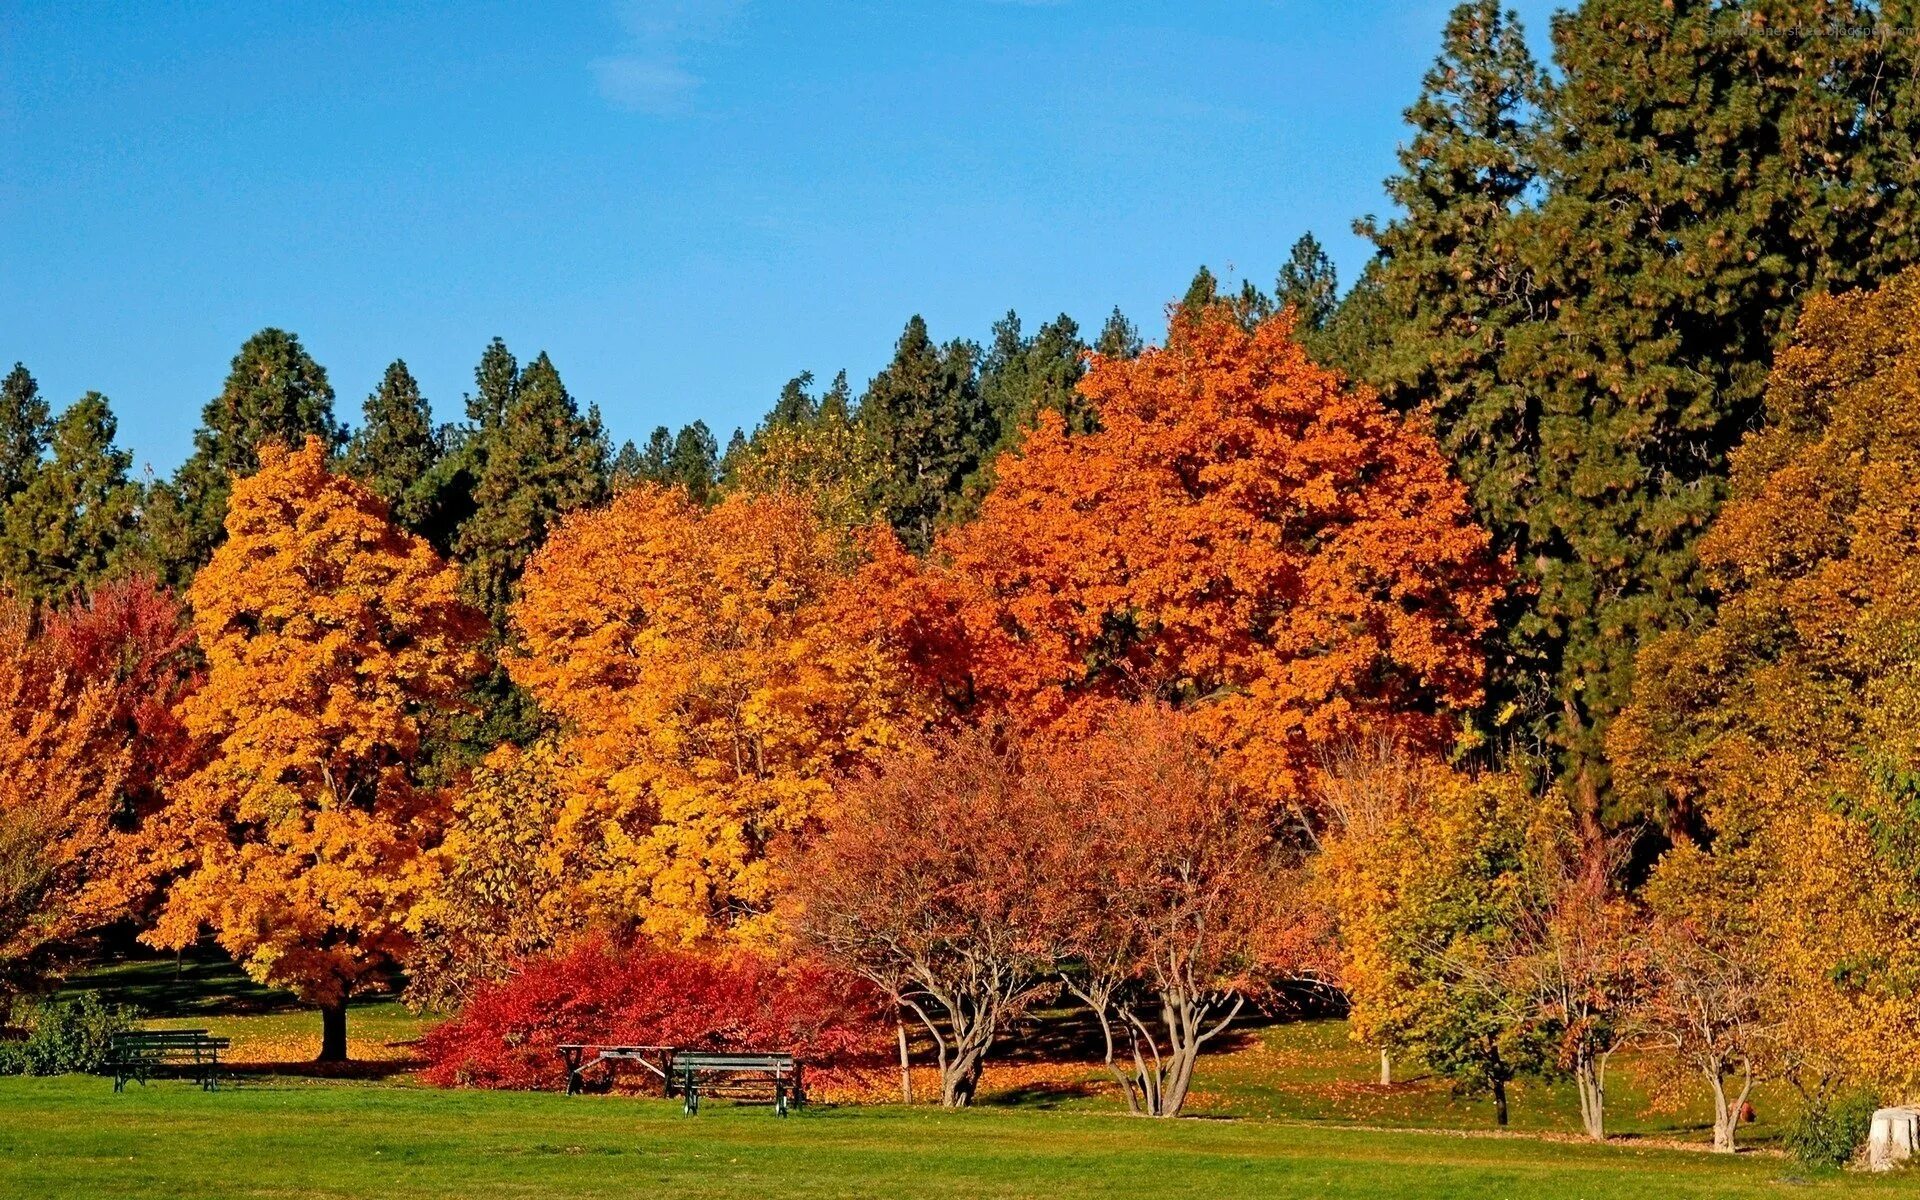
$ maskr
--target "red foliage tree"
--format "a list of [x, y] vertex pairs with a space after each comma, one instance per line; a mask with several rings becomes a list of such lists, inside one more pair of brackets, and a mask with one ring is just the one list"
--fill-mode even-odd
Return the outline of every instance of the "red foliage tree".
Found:
[[812, 1070], [863, 1065], [885, 1051], [889, 1027], [878, 1019], [878, 996], [863, 981], [807, 963], [780, 966], [746, 951], [715, 957], [694, 951], [643, 944], [624, 949], [602, 940], [587, 940], [567, 950], [522, 961], [508, 980], [479, 986], [456, 1017], [430, 1031], [422, 1044], [430, 1064], [424, 1076], [435, 1085], [530, 1089], [555, 1086], [563, 1067], [554, 1047], [564, 1043], [660, 1045], [715, 1050], [790, 1049]]
[[945, 1107], [968, 1107], [976, 1093], [987, 1057], [1006, 1023], [1049, 987], [1058, 954], [1059, 923], [1047, 908], [1047, 847], [1055, 844], [1054, 811], [1029, 803], [1018, 742], [994, 729], [975, 728], [935, 735], [924, 744], [894, 754], [875, 772], [842, 785], [827, 829], [790, 862], [790, 926], [807, 949], [839, 967], [868, 979], [917, 1016], [937, 1048]]
[[115, 724], [127, 735], [132, 753], [128, 774], [123, 782], [128, 816], [142, 815], [158, 803], [164, 782], [190, 774], [206, 751], [204, 743], [190, 735], [176, 707], [204, 678], [193, 656], [194, 640], [186, 609], [180, 598], [151, 575], [135, 574], [108, 581], [92, 589], [79, 603], [46, 616], [42, 636], [52, 651], [73, 675], [108, 690]]
[[[1033, 850], [1046, 864], [1046, 908], [1061, 925], [1060, 947], [1076, 962], [1068, 986], [1097, 1013], [1105, 1035], [1106, 1060], [1136, 1114], [1173, 1117], [1183, 1108], [1202, 1046], [1225, 1030], [1247, 1002], [1281, 977], [1329, 976], [1331, 924], [1300, 869], [1305, 847], [1275, 837], [1271, 810], [1228, 774], [1182, 715], [1152, 702], [1121, 709], [1089, 737], [1040, 756], [1027, 786], [1032, 807], [1050, 811], [1060, 835]], [[1130, 1070], [1116, 1062], [1116, 1025], [1127, 1043]]]

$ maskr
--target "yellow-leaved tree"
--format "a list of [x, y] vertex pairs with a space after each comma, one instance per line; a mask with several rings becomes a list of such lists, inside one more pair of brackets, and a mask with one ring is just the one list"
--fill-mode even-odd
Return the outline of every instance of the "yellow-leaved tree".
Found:
[[325, 446], [311, 438], [302, 449], [263, 448], [259, 473], [234, 484], [226, 522], [227, 540], [196, 577], [189, 594], [196, 636], [208, 663], [205, 683], [181, 708], [188, 730], [214, 745], [209, 762], [169, 792], [167, 805], [148, 823], [148, 848], [171, 881], [149, 942], [169, 949], [189, 945], [206, 927], [257, 981], [287, 987], [323, 1010], [322, 1061], [346, 1058], [346, 999], [405, 950], [404, 918], [418, 885], [422, 853], [442, 824], [444, 799], [412, 776], [424, 725], [456, 699], [480, 665], [475, 649], [485, 621], [457, 597], [457, 574], [424, 542], [392, 524], [385, 504], [358, 483], [328, 471]]
[[[1744, 1043], [1752, 1040], [1814, 1096], [1857, 1084], [1893, 1100], [1920, 1094], [1920, 1060], [1907, 1050], [1920, 1014], [1920, 594], [1920, 270], [1911, 270], [1874, 291], [1810, 299], [1791, 345], [1780, 353], [1767, 391], [1767, 424], [1744, 442], [1732, 461], [1731, 498], [1699, 549], [1721, 595], [1714, 621], [1654, 641], [1640, 653], [1634, 702], [1612, 729], [1608, 747], [1620, 785], [1669, 810], [1673, 824], [1700, 844], [1675, 851], [1655, 872], [1655, 906], [1675, 912], [1670, 924], [1718, 961], [1754, 962], [1729, 1028], [1742, 1037], [1733, 1071], [1762, 1056]], [[1727, 937], [1751, 944], [1725, 949]]]
[[900, 740], [903, 728], [918, 723], [916, 703], [868, 605], [849, 586], [861, 553], [845, 531], [824, 520], [816, 496], [795, 490], [737, 491], [705, 509], [680, 490], [642, 484], [622, 493], [608, 508], [571, 515], [529, 564], [512, 617], [523, 651], [509, 662], [510, 675], [561, 722], [563, 743], [577, 774], [552, 830], [555, 851], [578, 864], [575, 902], [597, 922], [634, 926], [655, 937], [686, 942], [726, 933], [750, 939], [766, 934], [776, 883], [764, 851], [779, 837], [803, 833], [822, 814], [833, 776]]

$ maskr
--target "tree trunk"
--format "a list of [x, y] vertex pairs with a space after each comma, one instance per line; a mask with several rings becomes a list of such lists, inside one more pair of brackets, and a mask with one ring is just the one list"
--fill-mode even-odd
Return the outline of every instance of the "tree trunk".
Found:
[[896, 1023], [901, 1085], [903, 1103], [910, 1105], [913, 1103], [913, 1091], [910, 1067], [908, 1035], [903, 1020], [897, 1019]]
[[346, 1003], [344, 996], [340, 1001], [322, 1007], [322, 1045], [317, 1061], [324, 1063], [348, 1062], [346, 1011]]
[[1708, 1074], [1708, 1080], [1713, 1091], [1715, 1103], [1715, 1115], [1713, 1131], [1713, 1147], [1716, 1152], [1737, 1153], [1736, 1137], [1739, 1124], [1753, 1086], [1753, 1075], [1750, 1068], [1742, 1077], [1742, 1085], [1737, 1095], [1730, 1097], [1727, 1093], [1724, 1075]]
[[1393, 1082], [1390, 1052], [1383, 1047], [1379, 1053], [1379, 1082], [1381, 1086], [1390, 1086]]
[[1495, 1105], [1496, 1125], [1501, 1128], [1508, 1126], [1509, 1114], [1506, 1081], [1501, 1078], [1495, 1078], [1492, 1083], [1492, 1092]]
[[1604, 1080], [1601, 1064], [1592, 1060], [1582, 1060], [1575, 1063], [1574, 1077], [1579, 1098], [1583, 1128], [1587, 1135], [1597, 1141], [1605, 1142], [1604, 1111]]
[[1718, 1152], [1731, 1153], [1735, 1151], [1735, 1136], [1739, 1110], [1730, 1104], [1723, 1079], [1717, 1076], [1708, 1076], [1714, 1097], [1713, 1149]]
[[969, 1108], [976, 1094], [984, 1063], [985, 1047], [963, 1047], [958, 1049], [942, 1071], [942, 1106], [949, 1109]]

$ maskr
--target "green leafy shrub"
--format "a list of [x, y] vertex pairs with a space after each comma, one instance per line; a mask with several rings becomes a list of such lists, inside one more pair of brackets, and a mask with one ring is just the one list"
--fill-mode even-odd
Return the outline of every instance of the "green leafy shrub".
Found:
[[83, 993], [73, 999], [46, 1001], [15, 1010], [27, 1035], [23, 1040], [0, 1042], [0, 1075], [53, 1075], [76, 1072], [97, 1073], [105, 1069], [113, 1035], [131, 1029], [136, 1012], [127, 1006], [109, 1006], [91, 993]]
[[1787, 1147], [1800, 1161], [1809, 1165], [1839, 1167], [1847, 1165], [1867, 1139], [1873, 1113], [1878, 1106], [1877, 1098], [1871, 1093], [1855, 1091], [1836, 1096], [1811, 1096], [1787, 1130], [1785, 1140]]

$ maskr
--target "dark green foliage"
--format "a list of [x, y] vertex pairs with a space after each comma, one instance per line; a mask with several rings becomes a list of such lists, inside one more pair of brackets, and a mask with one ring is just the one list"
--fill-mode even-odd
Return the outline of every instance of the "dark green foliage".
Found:
[[0, 1041], [0, 1075], [27, 1075], [46, 1076], [73, 1073], [100, 1073], [107, 1068], [113, 1035], [131, 1030], [136, 1014], [130, 1007], [107, 1004], [92, 992], [82, 992], [69, 1000], [49, 1000], [16, 1008], [14, 1016], [27, 1035], [23, 1041]]
[[1373, 383], [1399, 408], [1426, 407], [1500, 548], [1511, 551], [1528, 585], [1503, 622], [1511, 637], [1495, 656], [1491, 717], [1512, 732], [1552, 743], [1587, 815], [1606, 806], [1602, 735], [1630, 688], [1635, 650], [1652, 634], [1695, 620], [1708, 600], [1692, 547], [1723, 495], [1727, 452], [1755, 422], [1773, 350], [1807, 292], [1871, 283], [1920, 255], [1920, 190], [1913, 185], [1920, 114], [1914, 41], [1857, 35], [1889, 14], [1823, 0], [1590, 0], [1554, 23], [1558, 80], [1545, 84], [1510, 16], [1487, 0], [1455, 9], [1441, 55], [1409, 117], [1416, 131], [1387, 190], [1403, 212], [1386, 226], [1361, 222], [1380, 253], [1327, 329], [1328, 357]]
[[965, 520], [973, 514], [993, 483], [993, 459], [1016, 448], [1044, 411], [1060, 415], [1070, 433], [1086, 433], [1098, 427], [1097, 414], [1076, 388], [1084, 372], [1087, 349], [1076, 323], [1063, 313], [1030, 336], [1024, 336], [1019, 316], [1011, 310], [992, 327], [991, 339], [979, 369], [979, 392], [997, 436], [983, 461], [965, 483], [963, 493], [948, 513], [949, 520]]
[[1693, 544], [1722, 501], [1728, 452], [1760, 418], [1761, 394], [1773, 353], [1807, 293], [1869, 284], [1920, 257], [1920, 202], [1914, 148], [1920, 125], [1920, 45], [1910, 38], [1866, 39], [1853, 32], [1877, 19], [1868, 7], [1807, 0], [1787, 3], [1654, 3], [1649, 0], [1593, 0], [1553, 26], [1562, 80], [1549, 95], [1541, 160], [1548, 196], [1519, 222], [1523, 261], [1552, 318], [1513, 332], [1499, 374], [1520, 382], [1538, 415], [1535, 436], [1496, 437], [1539, 447], [1530, 478], [1508, 480], [1527, 506], [1521, 556], [1539, 590], [1531, 615], [1516, 631], [1546, 648], [1564, 767], [1592, 809], [1605, 792], [1600, 743], [1607, 723], [1629, 694], [1635, 649], [1653, 634], [1697, 619], [1708, 603]]
[[719, 448], [716, 440], [704, 421], [697, 420], [678, 431], [668, 458], [665, 482], [684, 487], [696, 502], [704, 504], [711, 500], [719, 480]]
[[992, 329], [992, 340], [979, 369], [979, 393], [999, 432], [996, 452], [1011, 448], [1042, 411], [1059, 412], [1072, 432], [1087, 432], [1097, 424], [1092, 410], [1075, 389], [1085, 370], [1084, 357], [1087, 351], [1076, 323], [1063, 313], [1030, 337], [1023, 336], [1019, 315], [1011, 311]]
[[51, 425], [48, 439], [52, 457], [34, 466], [25, 483], [0, 510], [0, 577], [15, 594], [57, 604], [96, 582], [137, 551], [137, 518], [141, 503], [140, 488], [127, 477], [133, 456], [114, 445], [118, 425], [104, 396], [90, 392], [65, 410]]
[[38, 465], [45, 450], [48, 433], [49, 408], [39, 392], [37, 382], [22, 364], [16, 363], [0, 383], [0, 502], [12, 496], [26, 485], [28, 477]]
[[1243, 281], [1237, 292], [1221, 292], [1218, 280], [1204, 264], [1198, 270], [1178, 306], [1181, 312], [1191, 314], [1211, 305], [1225, 305], [1244, 328], [1251, 329], [1272, 315], [1278, 309], [1274, 300], [1249, 280]]
[[646, 479], [646, 461], [632, 440], [624, 440], [609, 469], [610, 490], [618, 492]]
[[1274, 298], [1278, 306], [1292, 306], [1296, 313], [1298, 336], [1316, 334], [1324, 328], [1337, 305], [1338, 297], [1337, 273], [1334, 264], [1312, 233], [1308, 232], [1295, 242], [1277, 277]]
[[1092, 349], [1105, 358], [1129, 359], [1139, 356], [1144, 346], [1137, 329], [1116, 306], [1106, 320]]
[[222, 392], [205, 405], [193, 452], [170, 482], [150, 497], [148, 517], [149, 539], [170, 582], [187, 581], [224, 537], [223, 527], [231, 479], [252, 474], [258, 467], [257, 447], [271, 441], [297, 446], [310, 436], [319, 436], [329, 449], [337, 449], [345, 435], [333, 412], [333, 391], [323, 368], [310, 357], [295, 334], [269, 327], [250, 337], [236, 354]]
[[602, 501], [607, 493], [607, 448], [597, 409], [582, 415], [544, 352], [517, 373], [506, 347], [495, 338], [476, 369], [477, 393], [468, 399], [469, 416], [477, 422], [461, 443], [462, 470], [471, 482], [471, 513], [454, 534], [453, 547], [463, 566], [463, 581], [470, 601], [487, 613], [500, 630], [524, 565], [565, 512]]
[[1808, 1097], [1785, 1132], [1783, 1140], [1787, 1149], [1796, 1159], [1810, 1166], [1841, 1167], [1848, 1165], [1867, 1140], [1878, 1101], [1874, 1094], [1856, 1091], [1837, 1096], [1817, 1095]]
[[441, 504], [437, 491], [443, 477], [435, 470], [441, 456], [441, 440], [432, 422], [431, 409], [403, 360], [396, 360], [387, 369], [379, 387], [367, 397], [363, 407], [364, 423], [348, 444], [344, 459], [344, 469], [389, 503], [395, 521], [416, 533], [428, 531]]
[[883, 514], [909, 548], [924, 553], [972, 474], [981, 467], [999, 438], [994, 416], [982, 397], [976, 367], [981, 354], [977, 345], [957, 339], [942, 346], [933, 343], [924, 320], [916, 314], [906, 325], [890, 363], [871, 381], [859, 404], [859, 420], [878, 453], [883, 469], [869, 497], [873, 511]]

